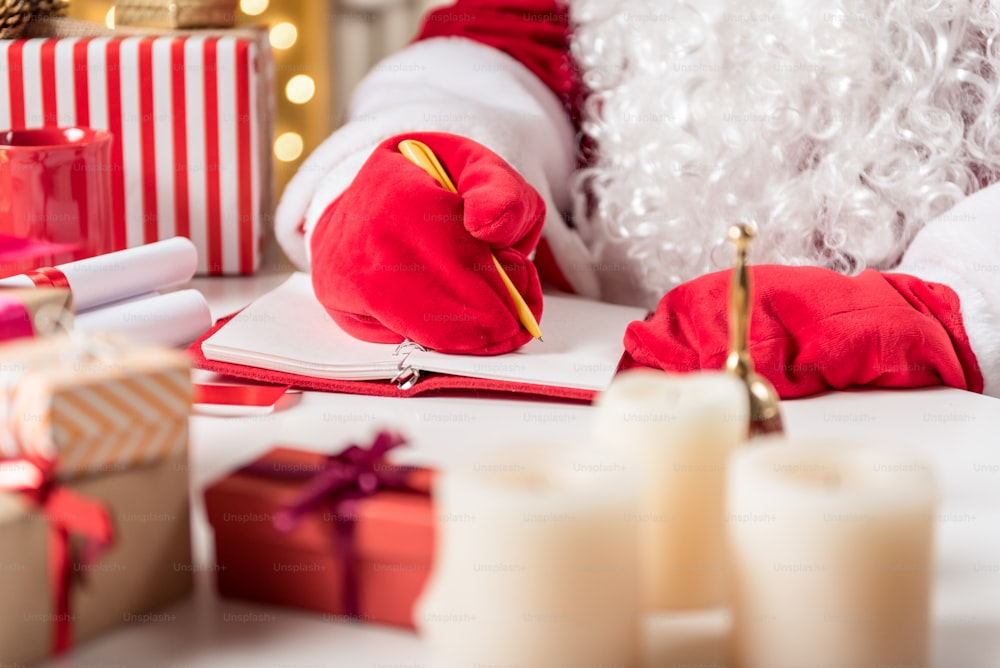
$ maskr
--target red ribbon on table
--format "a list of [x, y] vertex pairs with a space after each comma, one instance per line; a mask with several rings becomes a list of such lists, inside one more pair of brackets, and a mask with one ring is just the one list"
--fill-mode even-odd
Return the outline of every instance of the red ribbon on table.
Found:
[[31, 316], [26, 307], [18, 300], [6, 297], [0, 292], [0, 341], [10, 339], [34, 336]]
[[[48, 527], [48, 560], [50, 585], [53, 592], [54, 626], [53, 652], [58, 655], [72, 647], [72, 630], [71, 595], [74, 573], [83, 573], [86, 565], [96, 561], [102, 552], [115, 543], [113, 525], [107, 508], [98, 501], [87, 498], [56, 482], [51, 475], [51, 465], [24, 459], [0, 460], [0, 490], [19, 493], [29, 506], [37, 509], [45, 516]], [[83, 540], [82, 549], [74, 550], [70, 539], [73, 535]]]
[[35, 287], [70, 288], [69, 282], [66, 276], [60, 269], [53, 267], [42, 267], [27, 273], [26, 276], [34, 283]]
[[276, 470], [273, 462], [254, 462], [240, 469], [238, 473], [273, 478], [289, 478], [304, 479], [305, 483], [296, 498], [273, 517], [272, 524], [277, 531], [288, 532], [295, 528], [303, 516], [325, 503], [334, 503], [336, 535], [335, 547], [339, 559], [343, 566], [341, 574], [344, 609], [348, 617], [354, 618], [360, 615], [354, 559], [354, 532], [359, 501], [380, 491], [394, 491], [430, 497], [428, 489], [412, 485], [410, 481], [412, 467], [392, 464], [385, 461], [385, 455], [393, 449], [406, 443], [405, 438], [393, 432], [381, 431], [367, 448], [352, 444], [339, 454], [326, 456], [325, 461], [318, 472], [303, 472], [296, 470]]
[[291, 388], [287, 385], [282, 386], [264, 385], [233, 385], [194, 383], [192, 387], [193, 393], [192, 404], [229, 405], [259, 407], [270, 406], [274, 404]]

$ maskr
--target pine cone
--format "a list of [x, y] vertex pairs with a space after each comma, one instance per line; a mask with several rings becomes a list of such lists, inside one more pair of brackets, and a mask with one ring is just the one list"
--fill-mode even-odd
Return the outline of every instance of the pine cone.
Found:
[[21, 36], [29, 20], [34, 16], [45, 16], [63, 13], [68, 6], [68, 0], [0, 0], [0, 39], [13, 39]]
[[20, 35], [27, 20], [30, 15], [32, 3], [28, 0], [0, 0], [0, 38], [6, 39], [15, 38]]
[[39, 15], [57, 15], [62, 13], [67, 9], [69, 4], [68, 0], [29, 0], [28, 4], [32, 7], [32, 14]]

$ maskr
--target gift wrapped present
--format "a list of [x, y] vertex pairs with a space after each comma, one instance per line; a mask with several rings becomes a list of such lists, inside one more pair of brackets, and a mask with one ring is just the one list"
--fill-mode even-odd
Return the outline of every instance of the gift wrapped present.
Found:
[[53, 475], [63, 480], [109, 472], [186, 456], [189, 414], [192, 394], [189, 363], [183, 353], [158, 347], [117, 345], [107, 342], [78, 343], [64, 336], [5, 344], [0, 372], [0, 458], [26, 458], [51, 464]]
[[211, 484], [205, 491], [206, 510], [215, 535], [217, 587], [221, 595], [322, 612], [335, 620], [372, 622], [414, 628], [413, 607], [430, 572], [434, 537], [434, 521], [430, 491], [433, 474], [427, 469], [394, 466], [385, 461], [385, 453], [403, 442], [397, 435], [381, 433], [369, 449], [353, 446], [334, 456], [282, 447], [275, 448], [259, 459]]
[[0, 341], [27, 337], [48, 335], [72, 325], [72, 309], [71, 294], [68, 289], [54, 288], [41, 288], [37, 289], [0, 289]]
[[115, 137], [111, 161], [113, 250], [132, 247], [175, 236], [189, 237], [198, 248], [200, 274], [249, 274], [259, 267], [264, 225], [270, 223], [275, 198], [271, 152], [274, 113], [273, 64], [266, 28], [169, 32], [142, 29], [109, 29], [69, 19], [32, 20], [24, 39], [0, 40], [0, 61], [8, 73], [0, 78], [0, 127], [83, 126], [109, 130]]
[[189, 515], [188, 470], [184, 456], [149, 466], [62, 483], [43, 477], [17, 476], [18, 469], [38, 471], [24, 461], [0, 460], [0, 556], [0, 654], [5, 665], [22, 666], [61, 652], [114, 627], [151, 620], [169, 621], [173, 616], [160, 608], [190, 593], [193, 585]]
[[147, 347], [124, 347], [113, 342], [52, 337], [5, 343], [0, 371], [0, 592], [0, 657], [16, 665], [35, 661], [124, 623], [142, 621], [159, 608], [191, 591], [192, 579], [187, 452], [187, 425], [191, 396], [190, 373], [186, 358], [176, 351]]
[[128, 25], [175, 29], [186, 28], [231, 27], [235, 23], [237, 0], [119, 0], [115, 5], [115, 25]]

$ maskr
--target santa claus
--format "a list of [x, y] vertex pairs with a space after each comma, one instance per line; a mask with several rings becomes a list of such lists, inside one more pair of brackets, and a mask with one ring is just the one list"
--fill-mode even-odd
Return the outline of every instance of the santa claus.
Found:
[[[859, 385], [905, 387], [941, 384], [1000, 395], [1000, 192], [1000, 90], [1000, 12], [979, 0], [875, 0], [816, 2], [709, 0], [697, 3], [638, 0], [462, 0], [427, 15], [415, 42], [373, 68], [354, 93], [346, 122], [309, 157], [285, 191], [277, 213], [277, 236], [293, 261], [312, 270], [317, 294], [334, 318], [358, 337], [386, 341], [409, 338], [441, 350], [494, 353], [512, 349], [530, 340], [488, 255], [493, 252], [537, 316], [542, 312], [541, 280], [592, 297], [657, 307], [652, 319], [629, 327], [625, 347], [639, 363], [674, 370], [721, 367], [726, 353], [727, 228], [736, 221], [755, 222], [751, 351], [758, 368], [785, 397]], [[403, 138], [421, 139], [437, 155], [459, 191], [450, 194], [397, 150]], [[426, 317], [448, 309], [469, 315], [465, 320]]]

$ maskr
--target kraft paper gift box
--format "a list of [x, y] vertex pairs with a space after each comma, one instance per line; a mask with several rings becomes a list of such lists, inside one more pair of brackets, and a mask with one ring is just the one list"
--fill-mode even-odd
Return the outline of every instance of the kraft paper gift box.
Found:
[[387, 490], [345, 503], [326, 498], [290, 522], [287, 512], [304, 494], [308, 497], [328, 469], [328, 456], [279, 446], [247, 466], [220, 479], [206, 489], [205, 498], [209, 521], [215, 533], [217, 585], [220, 595], [326, 613], [324, 617], [338, 621], [364, 621], [414, 629], [414, 604], [422, 591], [431, 567], [434, 536], [434, 518], [430, 492], [433, 474], [429, 469], [405, 469], [407, 492]]
[[60, 479], [71, 479], [186, 456], [188, 437], [188, 419], [192, 397], [189, 362], [181, 352], [158, 347], [119, 345], [106, 341], [76, 342], [63, 335], [41, 339], [25, 339], [4, 345], [0, 377], [0, 458], [32, 458], [52, 462], [53, 474]]
[[21, 289], [0, 289], [0, 342], [27, 337], [50, 335], [72, 325], [71, 294], [67, 289], [53, 288]]
[[[54, 556], [48, 518], [25, 501], [18, 492], [0, 492], [0, 656], [6, 665], [22, 665], [37, 661], [56, 652], [57, 626], [61, 620], [68, 622], [72, 646], [83, 642], [119, 626], [151, 620], [168, 624], [173, 616], [160, 608], [191, 593], [193, 584], [189, 515], [188, 470], [186, 458], [180, 457], [156, 464], [64, 483], [66, 488], [106, 507], [113, 529], [113, 544], [94, 562], [67, 565], [71, 579], [67, 610], [60, 611], [54, 601], [57, 589], [49, 573]], [[7, 464], [0, 460], [0, 475]]]
[[[145, 615], [192, 591], [187, 449], [191, 389], [188, 362], [182, 354], [168, 349], [75, 343], [63, 336], [4, 344], [4, 363], [0, 368], [0, 619], [0, 656], [6, 662], [29, 663], [125, 623], [143, 621]], [[40, 473], [28, 484], [14, 475], [27, 469]]]
[[274, 115], [273, 60], [265, 28], [171, 32], [136, 28], [109, 30], [102, 26], [69, 19], [55, 18], [33, 21], [23, 39], [0, 40], [0, 127], [83, 126], [109, 130], [115, 137], [109, 174], [111, 178], [114, 250], [132, 247], [175, 236], [189, 237], [199, 249], [199, 274], [250, 274], [259, 267], [264, 228], [271, 222], [275, 197], [271, 148]]

